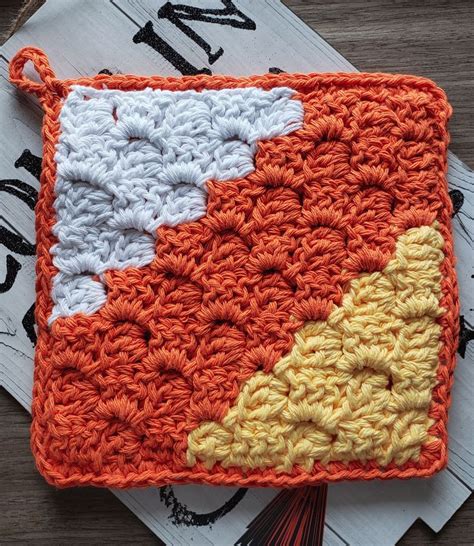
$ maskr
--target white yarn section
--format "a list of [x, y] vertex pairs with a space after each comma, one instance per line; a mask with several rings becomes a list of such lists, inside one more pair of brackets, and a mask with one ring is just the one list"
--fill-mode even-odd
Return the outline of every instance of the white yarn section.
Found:
[[50, 324], [59, 316], [69, 316], [79, 312], [90, 314], [101, 308], [106, 302], [106, 292], [101, 276], [107, 270], [146, 266], [155, 256], [156, 230], [161, 225], [173, 226], [200, 219], [206, 212], [208, 180], [228, 181], [245, 176], [254, 170], [254, 158], [259, 140], [285, 135], [303, 126], [303, 107], [301, 101], [292, 99], [295, 91], [288, 88], [275, 88], [267, 91], [253, 88], [177, 92], [151, 89], [130, 92], [74, 86], [65, 101], [60, 116], [61, 133], [56, 152], [57, 172], [55, 208], [57, 222], [52, 230], [59, 241], [50, 249], [58, 272], [53, 280], [52, 292], [53, 306]]

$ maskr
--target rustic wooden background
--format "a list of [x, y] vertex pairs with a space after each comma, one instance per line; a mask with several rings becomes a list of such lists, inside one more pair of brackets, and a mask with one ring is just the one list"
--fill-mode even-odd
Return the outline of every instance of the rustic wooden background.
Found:
[[[283, 0], [290, 8], [360, 70], [414, 73], [432, 78], [447, 91], [455, 113], [451, 123], [451, 150], [470, 166], [474, 168], [474, 41], [473, 37], [474, 3], [470, 0], [405, 0], [394, 2], [390, 0], [343, 0], [327, 2], [316, 0]], [[100, 544], [157, 544], [157, 539], [123, 504], [108, 491], [89, 488], [58, 491], [48, 486], [35, 470], [29, 447], [29, 416], [14, 399], [2, 391], [0, 395], [0, 544], [22, 543], [49, 544], [81, 543]], [[472, 496], [437, 536], [423, 522], [417, 522], [399, 543], [405, 545], [442, 544], [474, 544], [474, 499]], [[0, 0], [0, 36], [8, 29], [21, 4], [21, 0]]]

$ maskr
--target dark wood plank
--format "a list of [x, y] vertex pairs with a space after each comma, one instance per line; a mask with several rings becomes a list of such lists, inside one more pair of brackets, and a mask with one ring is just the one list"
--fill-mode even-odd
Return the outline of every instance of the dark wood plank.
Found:
[[3, 43], [5, 36], [5, 34], [9, 29], [12, 22], [15, 18], [20, 7], [22, 3], [20, 0], [0, 0], [0, 43]]
[[[315, 0], [285, 0], [288, 6], [361, 70], [415, 73], [431, 77], [447, 91], [455, 110], [451, 125], [452, 142], [451, 149], [473, 167], [474, 121], [474, 50], [473, 29], [474, 3], [468, 0], [446, 1], [401, 0], [394, 3], [383, 0], [322, 2]], [[5, 544], [16, 542], [42, 544], [86, 543], [155, 544], [160, 541], [108, 491], [89, 488], [58, 491], [48, 486], [37, 473], [29, 448], [29, 417], [11, 397], [2, 391], [0, 395], [0, 435], [2, 442], [0, 453], [0, 543]], [[417, 522], [399, 543], [404, 545], [443, 544], [472, 544], [474, 540], [474, 500], [472, 496], [437, 536], [423, 522]], [[0, 0], [0, 33], [4, 33], [22, 2], [16, 0]]]

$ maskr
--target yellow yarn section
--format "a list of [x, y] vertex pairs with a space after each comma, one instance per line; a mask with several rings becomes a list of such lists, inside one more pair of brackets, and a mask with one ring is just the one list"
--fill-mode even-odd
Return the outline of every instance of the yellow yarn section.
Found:
[[428, 415], [432, 389], [436, 382], [441, 329], [436, 319], [445, 311], [440, 307], [441, 287], [440, 265], [443, 259], [443, 239], [435, 225], [409, 229], [398, 239], [395, 255], [383, 271], [363, 275], [353, 281], [340, 306], [333, 310], [326, 321], [307, 323], [296, 335], [293, 350], [277, 363], [271, 373], [258, 372], [244, 384], [235, 403], [221, 422], [204, 422], [188, 436], [187, 463], [192, 466], [199, 460], [210, 468], [217, 462], [225, 467], [236, 466], [246, 469], [267, 468], [288, 472], [297, 464], [310, 472], [315, 461], [326, 464], [332, 461], [376, 461], [383, 466], [393, 461], [399, 464], [418, 459], [421, 446], [430, 441], [428, 430], [432, 423]]

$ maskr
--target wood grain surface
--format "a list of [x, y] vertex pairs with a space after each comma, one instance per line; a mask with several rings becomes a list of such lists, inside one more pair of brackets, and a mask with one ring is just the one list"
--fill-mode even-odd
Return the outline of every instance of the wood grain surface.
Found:
[[[474, 43], [473, 36], [474, 4], [471, 0], [385, 0], [324, 2], [313, 0], [285, 0], [285, 4], [360, 70], [414, 73], [430, 77], [446, 90], [455, 111], [450, 125], [452, 150], [472, 168], [474, 164]], [[137, 518], [108, 491], [93, 488], [57, 490], [47, 485], [35, 469], [29, 446], [29, 416], [14, 399], [3, 390], [0, 394], [0, 544], [112, 544], [158, 544], [158, 540]], [[399, 543], [405, 545], [450, 544], [463, 545], [474, 544], [474, 499], [472, 496], [439, 534], [435, 534], [422, 522], [416, 522]], [[0, 0], [0, 34], [5, 33], [21, 4], [18, 0]]]

